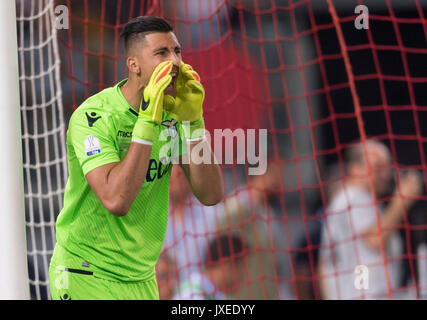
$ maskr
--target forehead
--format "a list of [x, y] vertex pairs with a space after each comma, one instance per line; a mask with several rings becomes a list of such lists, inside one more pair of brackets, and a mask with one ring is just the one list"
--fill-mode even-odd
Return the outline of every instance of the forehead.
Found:
[[391, 162], [391, 155], [389, 151], [386, 147], [379, 145], [381, 146], [369, 146], [368, 149], [368, 156], [370, 157], [371, 161], [373, 160], [379, 162], [384, 162], [388, 163]]
[[180, 45], [176, 36], [173, 32], [156, 32], [154, 33], [150, 33], [146, 35], [145, 34], [144, 41], [142, 41], [142, 42], [146, 48], [156, 50], [154, 49], [165, 47], [169, 48], [173, 48]]

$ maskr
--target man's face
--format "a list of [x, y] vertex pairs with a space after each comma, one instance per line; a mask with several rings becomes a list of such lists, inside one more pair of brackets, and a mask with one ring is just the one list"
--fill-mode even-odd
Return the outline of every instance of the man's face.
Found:
[[[374, 146], [369, 146], [367, 151], [367, 155], [371, 169], [372, 178], [376, 194], [379, 196], [382, 196], [386, 194], [390, 186], [392, 174], [390, 167], [391, 161], [391, 157], [389, 153], [385, 148]], [[353, 167], [352, 173], [353, 175], [363, 179], [367, 188], [369, 187], [368, 167], [366, 161], [360, 164], [355, 164]]]
[[210, 274], [211, 280], [218, 289], [224, 293], [236, 290], [238, 288], [239, 288], [245, 279], [245, 273], [242, 271], [245, 265], [244, 259], [247, 257], [240, 257], [238, 258], [234, 258], [233, 262], [229, 259], [222, 261], [221, 264], [217, 264], [211, 267], [209, 272]]
[[[281, 171], [280, 164], [272, 161], [270, 161], [267, 166], [267, 172], [263, 175], [253, 176], [251, 184], [256, 188], [264, 191], [270, 205], [275, 206], [280, 206], [280, 195], [282, 174]], [[262, 201], [264, 202], [264, 198]]]
[[380, 196], [385, 194], [390, 186], [391, 178], [392, 177], [391, 172], [390, 166], [391, 162], [388, 155], [380, 152], [373, 151], [368, 153], [369, 160], [372, 167], [372, 171], [373, 181], [376, 193]]
[[148, 83], [155, 68], [163, 61], [172, 61], [174, 65], [171, 75], [172, 75], [172, 83], [166, 88], [165, 93], [175, 97], [176, 95], [176, 79], [178, 75], [180, 63], [182, 59], [181, 52], [181, 47], [174, 33], [172, 32], [165, 33], [161, 32], [146, 34], [144, 39], [136, 43], [131, 49], [129, 55], [134, 59], [137, 68], [135, 73], [139, 76], [141, 84], [145, 87]]

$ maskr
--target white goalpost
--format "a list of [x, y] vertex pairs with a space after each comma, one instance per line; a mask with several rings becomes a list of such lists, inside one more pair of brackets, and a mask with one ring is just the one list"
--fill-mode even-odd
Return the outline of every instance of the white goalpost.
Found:
[[24, 195], [22, 163], [21, 134], [21, 126], [19, 106], [19, 80], [17, 48], [17, 38], [14, 0], [5, 0], [0, 4], [0, 37], [1, 41], [0, 56], [0, 70], [2, 70], [2, 77], [0, 77], [0, 95], [2, 99], [2, 112], [0, 118], [0, 136], [0, 149], [3, 155], [0, 159], [0, 167], [2, 171], [2, 181], [0, 185], [0, 201], [2, 208], [0, 215], [0, 255], [2, 259], [0, 267], [0, 299], [29, 299], [29, 293], [25, 235]]
[[[4, 54], [9, 55], [9, 66], [14, 60], [14, 69], [3, 75], [2, 80], [19, 87], [8, 89], [3, 85], [1, 89], [5, 91], [2, 97], [9, 95], [10, 102], [4, 105], [4, 113], [10, 112], [14, 119], [2, 119], [5, 123], [1, 128], [6, 131], [13, 132], [13, 146], [20, 152], [1, 149], [10, 155], [4, 159], [11, 163], [11, 157], [21, 157], [12, 163], [18, 167], [11, 170], [2, 169], [8, 173], [3, 182], [10, 187], [11, 180], [17, 183], [16, 172], [19, 172], [21, 191], [21, 195], [14, 194], [15, 201], [21, 205], [19, 214], [14, 214], [14, 220], [2, 224], [2, 229], [8, 225], [20, 230], [20, 234], [14, 234], [14, 240], [3, 240], [11, 243], [9, 255], [18, 255], [21, 260], [9, 264], [16, 274], [14, 282], [21, 287], [9, 287], [15, 291], [19, 298], [50, 299], [48, 280], [48, 269], [55, 242], [55, 220], [62, 207], [63, 197], [67, 176], [65, 134], [60, 77], [60, 63], [55, 25], [54, 0], [1, 0], [0, 7], [2, 24], [7, 26], [2, 28], [1, 32], [13, 39], [0, 50]], [[21, 122], [13, 120], [19, 116], [19, 105], [20, 107]], [[1, 286], [0, 291], [9, 291]], [[13, 208], [11, 203], [5, 208]], [[12, 199], [10, 190], [7, 195]], [[25, 217], [24, 215], [23, 204], [25, 204]], [[20, 138], [22, 133], [22, 150]], [[22, 193], [22, 179], [24, 188]]]

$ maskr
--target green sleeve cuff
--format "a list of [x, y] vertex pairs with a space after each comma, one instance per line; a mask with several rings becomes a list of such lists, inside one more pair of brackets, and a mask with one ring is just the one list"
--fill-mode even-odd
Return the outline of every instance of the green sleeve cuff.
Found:
[[132, 140], [153, 142], [154, 141], [157, 129], [157, 125], [153, 122], [145, 119], [139, 118], [135, 124], [132, 135]]
[[189, 123], [190, 122], [183, 122], [182, 128], [183, 128], [184, 137], [187, 141], [198, 140], [203, 139], [205, 136], [205, 126], [204, 119], [202, 116], [200, 119]]

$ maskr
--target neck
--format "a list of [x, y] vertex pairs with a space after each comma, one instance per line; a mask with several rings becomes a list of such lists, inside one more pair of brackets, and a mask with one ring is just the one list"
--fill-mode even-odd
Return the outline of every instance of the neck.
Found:
[[120, 88], [122, 93], [124, 97], [136, 112], [139, 112], [140, 105], [144, 88], [144, 86], [142, 86], [134, 79], [130, 76], [127, 82]]
[[367, 179], [369, 178], [362, 179], [358, 178], [354, 178], [348, 177], [345, 181], [345, 185], [352, 186], [358, 188], [363, 189], [369, 192], [370, 190], [370, 186]]
[[224, 286], [222, 285], [223, 281], [221, 281], [222, 279], [222, 275], [218, 276], [218, 271], [217, 273], [214, 266], [213, 268], [211, 268], [205, 269], [205, 274], [211, 281], [216, 289], [223, 292], [224, 290]]

